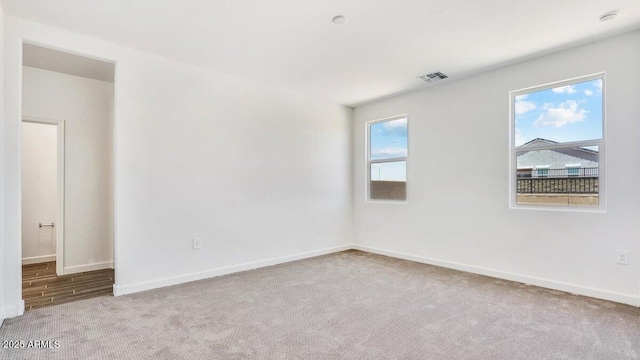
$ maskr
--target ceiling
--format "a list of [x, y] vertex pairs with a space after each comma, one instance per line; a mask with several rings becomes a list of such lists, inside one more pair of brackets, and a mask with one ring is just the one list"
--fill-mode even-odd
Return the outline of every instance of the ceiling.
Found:
[[23, 65], [67, 74], [92, 79], [108, 82], [113, 82], [115, 73], [115, 64], [106, 62], [51, 49], [29, 44], [24, 44], [23, 49]]
[[[619, 33], [640, 28], [640, 0], [396, 0], [324, 0], [320, 1], [278, 0], [265, 1], [257, 0], [226, 1], [198, 0], [111, 0], [107, 1], [65, 0], [2, 0], [2, 7], [7, 14], [111, 41], [152, 53], [349, 106], [353, 106], [391, 95], [432, 86], [416, 78], [426, 73], [441, 71], [450, 76], [443, 83], [552, 51]], [[600, 23], [599, 16], [613, 9], [621, 11], [616, 20]], [[335, 25], [330, 20], [339, 13], [349, 18], [345, 25]]]

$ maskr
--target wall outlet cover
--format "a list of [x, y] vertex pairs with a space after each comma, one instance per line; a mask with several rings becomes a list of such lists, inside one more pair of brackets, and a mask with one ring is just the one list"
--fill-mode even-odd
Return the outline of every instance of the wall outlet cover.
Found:
[[616, 260], [618, 264], [628, 265], [629, 263], [629, 254], [628, 250], [617, 250], [617, 260]]

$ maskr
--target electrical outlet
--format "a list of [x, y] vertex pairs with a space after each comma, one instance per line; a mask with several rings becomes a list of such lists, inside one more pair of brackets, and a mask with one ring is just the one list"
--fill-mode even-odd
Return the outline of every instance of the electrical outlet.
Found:
[[367, 224], [365, 224], [364, 229], [364, 231], [369, 231], [369, 225]]
[[619, 264], [628, 265], [629, 263], [629, 259], [628, 250], [617, 250], [617, 263]]
[[199, 250], [201, 247], [201, 238], [193, 238], [193, 250]]

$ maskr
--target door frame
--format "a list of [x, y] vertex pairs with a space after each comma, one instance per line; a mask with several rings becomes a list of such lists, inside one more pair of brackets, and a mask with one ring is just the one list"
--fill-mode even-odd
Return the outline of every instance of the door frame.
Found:
[[31, 123], [49, 125], [54, 125], [57, 129], [57, 205], [55, 230], [56, 232], [56, 274], [59, 276], [64, 275], [64, 231], [65, 225], [64, 221], [65, 203], [65, 120], [61, 119], [52, 119], [26, 116], [22, 116], [22, 123]]

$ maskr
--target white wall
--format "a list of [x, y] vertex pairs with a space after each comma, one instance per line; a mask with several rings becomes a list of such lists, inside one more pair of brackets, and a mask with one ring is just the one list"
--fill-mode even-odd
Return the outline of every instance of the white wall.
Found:
[[23, 264], [46, 261], [51, 261], [48, 257], [55, 258], [56, 250], [56, 232], [54, 227], [39, 227], [40, 223], [48, 224], [57, 222], [57, 205], [58, 192], [57, 169], [57, 127], [53, 125], [23, 122], [22, 127], [22, 187], [23, 191], [22, 204], [22, 254]]
[[[351, 242], [351, 203], [350, 109], [253, 82], [215, 73], [193, 66], [7, 16], [6, 36], [5, 123], [5, 208], [7, 212], [5, 234], [7, 241], [5, 282], [7, 303], [20, 303], [20, 218], [20, 174], [19, 150], [21, 39], [117, 62], [115, 86], [115, 242], [116, 293], [124, 293], [338, 249]], [[202, 237], [202, 249], [191, 250], [191, 238]]]
[[[0, 114], [2, 114], [2, 118], [0, 121], [0, 173], [5, 174], [4, 159], [4, 125], [5, 121], [4, 114], [4, 16], [1, 6], [0, 8], [0, 93], [3, 94], [0, 98]], [[5, 318], [5, 295], [4, 270], [6, 263], [3, 255], [0, 255], [0, 326]], [[4, 176], [0, 176], [0, 254], [5, 254], [4, 243], [4, 220]]]
[[23, 79], [23, 117], [65, 120], [65, 189], [64, 260], [65, 274], [90, 269], [111, 267], [113, 260], [113, 123], [112, 115], [113, 103], [113, 83], [89, 79], [25, 66], [22, 73]]
[[[640, 189], [637, 185], [640, 174], [640, 89], [640, 32], [636, 32], [553, 54], [470, 78], [439, 85], [425, 90], [362, 106], [354, 110], [353, 139], [354, 165], [354, 205], [357, 242], [363, 249], [375, 250], [428, 262], [640, 305]], [[607, 213], [526, 210], [509, 210], [508, 158], [509, 154], [509, 91], [593, 73], [606, 71], [607, 140], [606, 149]], [[365, 203], [365, 122], [404, 113], [409, 117], [408, 205]], [[616, 264], [616, 249], [629, 249], [631, 263], [627, 266]], [[366, 223], [371, 231], [363, 231]]]

